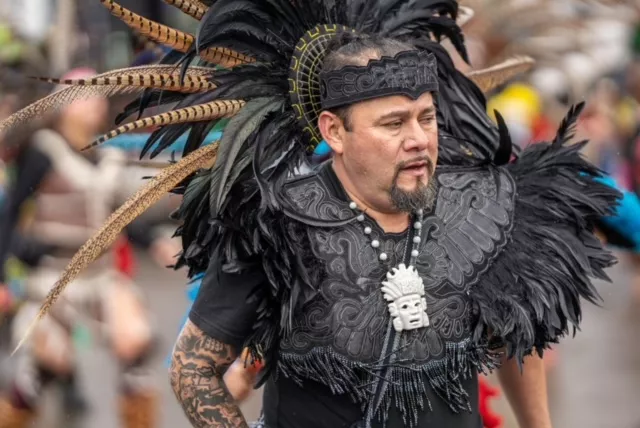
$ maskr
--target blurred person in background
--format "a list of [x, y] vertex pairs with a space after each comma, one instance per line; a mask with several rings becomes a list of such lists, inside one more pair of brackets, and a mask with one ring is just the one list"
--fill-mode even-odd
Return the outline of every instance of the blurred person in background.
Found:
[[[83, 153], [78, 152], [104, 127], [108, 114], [108, 100], [101, 98], [92, 98], [74, 102], [60, 111], [50, 128], [36, 132], [26, 146], [22, 147], [18, 158], [15, 179], [7, 191], [7, 198], [0, 215], [0, 283], [4, 282], [4, 262], [15, 248], [15, 241], [21, 236], [34, 237], [49, 249], [28, 273], [25, 285], [27, 302], [20, 309], [14, 321], [12, 336], [15, 340], [23, 336], [25, 328], [39, 310], [40, 304], [76, 251], [102, 224], [111, 212], [118, 193], [124, 186], [118, 181], [124, 176], [125, 156], [120, 150], [109, 148]], [[121, 366], [120, 407], [124, 428], [155, 427], [156, 393], [150, 377], [150, 360], [153, 355], [155, 336], [145, 305], [135, 284], [126, 276], [116, 270], [112, 252], [107, 252], [76, 280], [66, 298], [38, 326], [29, 342], [17, 356], [17, 366], [9, 394], [0, 402], [0, 428], [27, 426], [36, 415], [43, 385], [53, 380], [73, 380], [76, 369], [72, 337], [75, 325], [88, 321], [106, 335]], [[153, 257], [161, 265], [171, 264], [178, 248], [167, 238], [154, 236], [144, 223], [137, 223], [126, 229], [130, 238], [150, 250]], [[96, 73], [90, 69], [76, 69], [63, 78], [68, 79], [88, 78]], [[18, 225], [26, 200], [31, 200], [31, 218], [26, 224]], [[7, 289], [0, 286], [0, 293], [7, 294]]]

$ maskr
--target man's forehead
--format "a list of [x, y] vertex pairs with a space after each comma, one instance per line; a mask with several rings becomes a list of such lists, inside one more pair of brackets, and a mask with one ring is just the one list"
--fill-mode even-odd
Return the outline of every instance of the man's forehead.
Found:
[[360, 103], [366, 107], [382, 109], [386, 110], [413, 111], [418, 110], [422, 111], [435, 107], [433, 96], [430, 92], [426, 92], [417, 99], [412, 99], [411, 97], [404, 95], [393, 95], [374, 99]]

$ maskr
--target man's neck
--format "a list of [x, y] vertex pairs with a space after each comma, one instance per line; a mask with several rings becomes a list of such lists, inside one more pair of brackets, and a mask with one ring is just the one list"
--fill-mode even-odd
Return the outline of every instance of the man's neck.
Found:
[[388, 207], [378, 206], [375, 204], [367, 202], [366, 198], [362, 196], [358, 189], [349, 178], [344, 169], [332, 162], [332, 167], [335, 173], [349, 197], [353, 201], [357, 204], [359, 209], [367, 213], [367, 215], [374, 219], [383, 230], [387, 233], [400, 233], [406, 230], [410, 223], [410, 217], [408, 213], [396, 211], [389, 205]]

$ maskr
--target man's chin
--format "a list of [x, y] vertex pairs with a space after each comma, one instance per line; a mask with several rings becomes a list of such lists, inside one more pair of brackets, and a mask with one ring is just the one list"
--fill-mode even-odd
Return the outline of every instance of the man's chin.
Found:
[[411, 193], [417, 191], [421, 188], [426, 187], [429, 183], [429, 177], [425, 175], [417, 177], [413, 176], [403, 177], [398, 177], [396, 183], [396, 187], [400, 190], [407, 193]]

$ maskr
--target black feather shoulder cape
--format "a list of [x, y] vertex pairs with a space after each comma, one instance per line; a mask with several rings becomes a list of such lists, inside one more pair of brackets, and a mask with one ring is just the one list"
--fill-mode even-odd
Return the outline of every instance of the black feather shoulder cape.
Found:
[[[593, 219], [612, 212], [618, 193], [595, 180], [601, 173], [578, 154], [582, 144], [568, 145], [570, 130], [580, 109], [572, 111], [553, 142], [536, 144], [523, 151], [515, 162], [503, 166], [511, 154], [511, 141], [487, 118], [484, 96], [470, 80], [456, 70], [447, 52], [430, 38], [448, 37], [465, 58], [463, 35], [455, 23], [457, 2], [445, 0], [312, 1], [292, 0], [218, 0], [210, 7], [199, 28], [197, 43], [182, 61], [186, 63], [200, 51], [218, 45], [255, 57], [258, 61], [215, 73], [216, 90], [183, 98], [180, 104], [186, 106], [221, 99], [245, 99], [246, 104], [225, 129], [215, 167], [193, 178], [184, 191], [184, 202], [175, 216], [185, 222], [177, 232], [183, 239], [184, 251], [177, 267], [188, 265], [192, 274], [205, 270], [213, 253], [224, 259], [225, 268], [232, 271], [244, 268], [239, 254], [260, 256], [269, 281], [267, 297], [260, 309], [254, 332], [247, 342], [254, 356], [266, 356], [269, 369], [277, 359], [278, 337], [287, 333], [295, 309], [314, 295], [319, 279], [312, 257], [301, 252], [305, 224], [332, 226], [324, 221], [297, 217], [288, 210], [281, 194], [283, 186], [308, 157], [309, 140], [299, 126], [288, 95], [287, 73], [292, 54], [301, 36], [319, 23], [338, 24], [366, 33], [375, 33], [404, 40], [434, 53], [438, 59], [440, 86], [438, 109], [441, 151], [439, 163], [442, 167], [481, 166], [512, 177], [516, 187], [515, 213], [508, 243], [476, 285], [469, 290], [476, 308], [474, 339], [480, 343], [490, 334], [504, 341], [509, 355], [520, 358], [555, 341], [580, 321], [580, 297], [593, 301], [597, 296], [589, 278], [605, 278], [604, 269], [614, 262], [593, 234]], [[159, 142], [156, 152], [169, 145], [179, 134], [191, 132], [186, 151], [197, 149], [212, 123], [164, 126], [148, 143], [148, 148]]]

